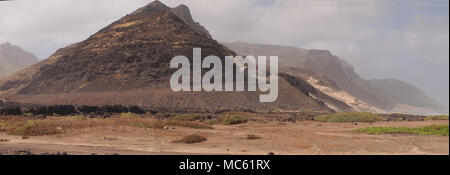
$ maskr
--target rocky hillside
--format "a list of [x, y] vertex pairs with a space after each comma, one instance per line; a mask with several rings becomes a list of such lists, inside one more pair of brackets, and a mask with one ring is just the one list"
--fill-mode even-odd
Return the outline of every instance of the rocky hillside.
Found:
[[258, 44], [252, 44], [239, 42], [233, 43], [224, 43], [224, 45], [241, 55], [278, 55], [280, 60], [280, 66], [289, 67], [299, 69], [306, 69], [316, 73], [334, 82], [335, 84], [322, 85], [314, 83], [319, 77], [311, 75], [303, 76], [303, 80], [310, 80], [309, 83], [322, 91], [327, 95], [345, 102], [350, 106], [358, 110], [377, 112], [395, 112], [418, 113], [440, 113], [446, 110], [442, 106], [424, 94], [420, 89], [402, 81], [393, 79], [387, 80], [366, 80], [360, 77], [354, 70], [352, 66], [345, 61], [325, 50], [310, 50], [288, 46], [282, 46]]
[[38, 62], [38, 60], [32, 53], [28, 52], [17, 46], [12, 45], [8, 42], [5, 43], [1, 44], [0, 45], [0, 79], [17, 71], [27, 66], [34, 64]]
[[333, 110], [321, 102], [301, 92], [283, 79], [279, 79], [279, 92], [278, 99], [272, 103], [259, 103], [259, 92], [174, 92], [169, 88], [170, 77], [175, 70], [170, 68], [169, 63], [174, 56], [183, 55], [189, 57], [192, 63], [193, 48], [197, 47], [202, 48], [202, 56], [215, 55], [222, 59], [229, 55], [236, 55], [235, 53], [212, 39], [204, 27], [193, 21], [189, 10], [186, 6], [182, 5], [172, 9], [157, 1], [139, 9], [102, 29], [84, 41], [60, 49], [47, 59], [0, 81], [0, 96], [11, 102], [46, 104], [112, 105], [116, 104], [143, 106], [147, 108], [162, 108], [173, 111], [212, 111], [241, 110], [264, 111], [317, 111], [328, 112]]

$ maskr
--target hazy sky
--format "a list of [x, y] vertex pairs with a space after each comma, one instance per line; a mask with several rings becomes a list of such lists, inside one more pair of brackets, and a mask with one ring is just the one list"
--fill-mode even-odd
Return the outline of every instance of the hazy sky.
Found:
[[[259, 43], [290, 45], [306, 48], [326, 49], [346, 60], [355, 67], [356, 71], [365, 78], [397, 78], [417, 86], [439, 102], [448, 106], [449, 100], [449, 0], [443, 0], [256, 0], [161, 0], [172, 8], [181, 3], [189, 6], [195, 19], [207, 28], [216, 40], [228, 42], [239, 41]], [[14, 1], [0, 2], [0, 43], [8, 41], [36, 54], [41, 59], [45, 59], [57, 49], [83, 40], [105, 26], [151, 1], [147, 0], [18, 0]]]

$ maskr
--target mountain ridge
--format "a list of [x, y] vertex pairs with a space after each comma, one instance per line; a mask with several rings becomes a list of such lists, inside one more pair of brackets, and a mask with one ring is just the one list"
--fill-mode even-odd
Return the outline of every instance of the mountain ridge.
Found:
[[39, 61], [38, 58], [31, 53], [27, 51], [24, 50], [18, 46], [12, 44], [8, 42], [4, 42], [6, 43], [0, 44], [0, 79], [21, 69], [25, 67], [36, 63]]
[[151, 108], [164, 108], [173, 111], [221, 111], [225, 110], [280, 111], [314, 111], [331, 112], [330, 108], [303, 94], [284, 80], [280, 78], [279, 85], [280, 92], [277, 101], [270, 103], [259, 103], [260, 92], [174, 92], [169, 87], [169, 76], [176, 70], [170, 69], [169, 62], [174, 56], [183, 55], [188, 57], [192, 62], [193, 48], [202, 48], [202, 56], [215, 55], [222, 59], [226, 56], [233, 56], [237, 54], [221, 45], [205, 33], [200, 25], [191, 19], [182, 19], [192, 17], [184, 6], [178, 6], [175, 10], [157, 1], [136, 10], [95, 33], [85, 40], [59, 49], [47, 59], [6, 78], [0, 80], [0, 96], [11, 102], [47, 104], [105, 105], [109, 104], [136, 105]]
[[[363, 101], [372, 106], [376, 107], [375, 111], [387, 113], [390, 111], [395, 112], [397, 111], [408, 112], [402, 109], [406, 104], [411, 111], [410, 112], [415, 114], [432, 113], [445, 113], [445, 109], [438, 103], [423, 93], [420, 89], [409, 84], [407, 85], [400, 80], [366, 80], [359, 76], [354, 70], [353, 66], [344, 60], [326, 50], [306, 49], [289, 46], [262, 44], [257, 44], [241, 42], [235, 42], [231, 43], [221, 43], [241, 55], [257, 55], [267, 53], [276, 53], [283, 52], [279, 55], [281, 66], [294, 67], [305, 69], [309, 69], [331, 80], [336, 83], [337, 88], [330, 88], [336, 91], [343, 90], [360, 100], [356, 103]], [[398, 82], [390, 85], [388, 83], [393, 81]], [[411, 109], [415, 107], [420, 107], [416, 109]], [[352, 106], [357, 108], [357, 106]]]

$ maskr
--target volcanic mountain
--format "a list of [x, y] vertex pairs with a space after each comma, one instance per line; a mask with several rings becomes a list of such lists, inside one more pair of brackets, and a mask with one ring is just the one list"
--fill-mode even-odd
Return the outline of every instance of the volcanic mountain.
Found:
[[[280, 64], [283, 68], [279, 71], [301, 78], [324, 93], [340, 101], [344, 102], [355, 109], [360, 111], [383, 112], [422, 113], [445, 113], [445, 109], [439, 104], [423, 93], [420, 89], [402, 81], [393, 79], [373, 80], [367, 80], [362, 78], [356, 73], [351, 65], [344, 60], [338, 57], [333, 55], [327, 50], [311, 50], [287, 46], [256, 44], [237, 42], [233, 43], [224, 43], [224, 45], [241, 55], [262, 55], [271, 53], [279, 56]], [[314, 72], [318, 74], [310, 73], [307, 72]]]
[[9, 42], [5, 42], [7, 43], [0, 44], [0, 78], [2, 78], [15, 72], [25, 67], [36, 63], [39, 61], [32, 53], [28, 52], [17, 46], [13, 45], [12, 46]]
[[46, 60], [22, 70], [15, 74], [0, 80], [0, 96], [10, 101], [25, 103], [52, 104], [102, 105], [107, 104], [136, 105], [148, 108], [175, 111], [213, 111], [228, 110], [279, 111], [299, 111], [303, 110], [327, 112], [332, 110], [327, 105], [305, 93], [303, 93], [283, 79], [279, 79], [279, 92], [278, 99], [272, 103], [259, 103], [260, 92], [174, 92], [169, 88], [170, 77], [175, 70], [169, 68], [170, 60], [175, 56], [182, 55], [188, 57], [192, 63], [193, 48], [201, 48], [203, 57], [210, 55], [215, 55], [222, 59], [226, 56], [235, 56], [235, 53], [212, 39], [208, 31], [193, 20], [188, 8], [182, 5], [172, 9], [158, 1], [155, 1], [114, 22], [83, 41], [58, 50]]

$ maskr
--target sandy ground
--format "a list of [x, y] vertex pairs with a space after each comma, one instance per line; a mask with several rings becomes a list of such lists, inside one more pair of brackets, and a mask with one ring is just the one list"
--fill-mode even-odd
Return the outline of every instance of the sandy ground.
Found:
[[[346, 154], [361, 154], [365, 155], [372, 154], [420, 154], [449, 154], [449, 136], [425, 136], [405, 134], [371, 135], [353, 132], [354, 129], [370, 126], [404, 126], [415, 127], [433, 124], [448, 124], [448, 121], [377, 122], [372, 124], [362, 123], [355, 125], [351, 123], [330, 123], [310, 121], [304, 121], [293, 123], [269, 122], [260, 122], [253, 121], [243, 124], [230, 126], [214, 125], [214, 129], [195, 129], [179, 127], [172, 127], [168, 130], [125, 127], [125, 129], [108, 127], [88, 128], [58, 135], [48, 136], [39, 136], [23, 139], [19, 136], [12, 136], [5, 133], [0, 133], [0, 139], [10, 140], [5, 142], [0, 142], [0, 154], [14, 154], [15, 151], [26, 150], [36, 154], [64, 152], [71, 154], [180, 154], [261, 154], [265, 155], [271, 152], [284, 155], [325, 154], [341, 155]], [[192, 144], [173, 143], [173, 141], [190, 134], [199, 134], [208, 138], [206, 142]], [[255, 140], [244, 139], [249, 134], [254, 134], [263, 138]]]

